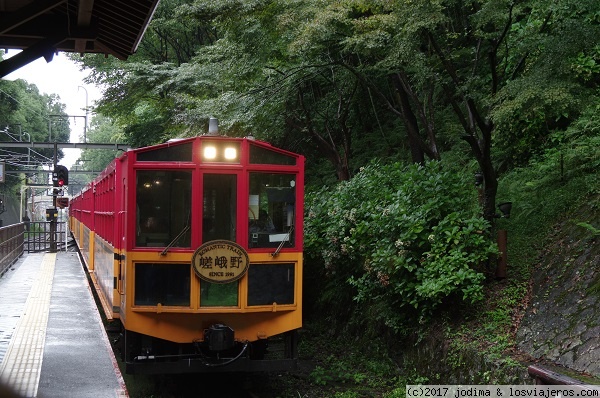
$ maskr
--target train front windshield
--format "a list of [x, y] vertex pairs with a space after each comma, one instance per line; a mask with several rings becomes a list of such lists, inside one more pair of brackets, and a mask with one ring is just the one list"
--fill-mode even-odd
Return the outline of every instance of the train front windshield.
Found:
[[[136, 247], [163, 247], [167, 246], [185, 248], [191, 247], [192, 209], [192, 171], [139, 170], [137, 174], [136, 233]], [[249, 191], [247, 206], [248, 248], [262, 248], [293, 247], [294, 239], [294, 220], [296, 211], [295, 194], [295, 174], [252, 172], [249, 176]], [[205, 173], [203, 177], [204, 187], [202, 209], [202, 242], [218, 239], [237, 241], [237, 175]]]
[[295, 175], [271, 173], [250, 173], [249, 204], [249, 248], [280, 247], [288, 247], [293, 246], [295, 205]]
[[191, 187], [192, 175], [191, 171], [145, 170], [138, 170], [137, 175], [137, 182], [136, 186], [137, 196], [136, 210], [137, 216], [136, 239], [136, 246], [147, 247], [164, 247], [172, 243], [172, 247], [190, 247], [191, 243], [189, 230], [191, 219]]

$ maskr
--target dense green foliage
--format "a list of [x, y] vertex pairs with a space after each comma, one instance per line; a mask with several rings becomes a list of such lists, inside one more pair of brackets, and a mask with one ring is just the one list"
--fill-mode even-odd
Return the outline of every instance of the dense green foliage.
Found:
[[[550, 225], [580, 203], [595, 198], [589, 205], [592, 209], [600, 208], [597, 198], [600, 192], [600, 126], [599, 110], [584, 112], [580, 118], [564, 132], [556, 133], [549, 137], [557, 144], [532, 158], [528, 166], [514, 169], [500, 178], [500, 194], [502, 198], [511, 198], [515, 204], [513, 208], [513, 218], [503, 226], [516, 236], [512, 240], [515, 246], [515, 260], [525, 271], [529, 263]], [[586, 222], [590, 220], [574, 220], [574, 222]], [[536, 241], [538, 245], [531, 245]]]
[[342, 308], [349, 308], [351, 298], [362, 306], [361, 312], [373, 314], [374, 318], [397, 330], [417, 319], [425, 320], [442, 302], [452, 299], [456, 302], [473, 303], [482, 300], [485, 265], [497, 252], [489, 233], [489, 225], [481, 216], [473, 186], [459, 173], [446, 170], [440, 162], [429, 162], [424, 165], [403, 166], [396, 163], [385, 165], [375, 163], [365, 167], [350, 181], [340, 184], [333, 190], [323, 189], [308, 195], [305, 248], [309, 273], [321, 274], [332, 283], [327, 287], [326, 305]]
[[[431, 360], [437, 364], [442, 363], [449, 372], [469, 369], [469, 379], [465, 383], [501, 383], [516, 369], [520, 374], [525, 365], [519, 362], [521, 356], [512, 357], [516, 351], [515, 333], [531, 287], [530, 279], [539, 262], [543, 266], [553, 259], [545, 257], [549, 246], [560, 246], [565, 259], [580, 254], [569, 252], [569, 244], [548, 240], [557, 225], [564, 225], [565, 221], [580, 229], [580, 236], [588, 243], [597, 238], [600, 227], [591, 220], [573, 216], [573, 209], [579, 214], [596, 214], [600, 208], [600, 175], [597, 171], [600, 165], [600, 120], [597, 112], [583, 113], [579, 121], [568, 128], [554, 147], [533, 156], [529, 166], [516, 168], [504, 174], [499, 181], [499, 200], [513, 200], [513, 210], [510, 218], [498, 220], [496, 227], [508, 230], [508, 278], [497, 281], [490, 278], [483, 282], [483, 300], [466, 311], [439, 312], [434, 324], [420, 324], [420, 333], [433, 333], [436, 339], [443, 338], [448, 347]], [[373, 339], [356, 339], [356, 329], [351, 326], [337, 341], [352, 342], [351, 347], [343, 346], [343, 352], [361, 352], [360, 363], [343, 359], [355, 357], [341, 354], [333, 358], [328, 350], [311, 349], [312, 344], [319, 346], [322, 336], [315, 331], [317, 338], [306, 343], [310, 357], [319, 364], [311, 374], [311, 381], [320, 388], [346, 392], [330, 392], [342, 396], [404, 396], [404, 385], [419, 383], [448, 383], [449, 375], [428, 371], [431, 363], [424, 360], [427, 366], [422, 367], [406, 358], [405, 346], [401, 346], [399, 355], [388, 348], [377, 349]], [[353, 205], [358, 209], [362, 208], [362, 200], [375, 201], [374, 196], [378, 196], [378, 185], [368, 185], [363, 182], [360, 186], [374, 188], [370, 193], [357, 190], [350, 195], [351, 190], [345, 186], [332, 193], [322, 192], [310, 195], [312, 206], [328, 203], [330, 196], [334, 197], [328, 210], [336, 215], [320, 219], [306, 218], [311, 231], [315, 223], [321, 234], [330, 234], [336, 231], [327, 231], [326, 220], [336, 224], [343, 217], [343, 210]], [[334, 306], [332, 319], [347, 320], [344, 316], [349, 310], [339, 300], [348, 300], [348, 295], [357, 294], [359, 287], [348, 292], [350, 286], [344, 283], [344, 277], [332, 272], [313, 277], [312, 272], [319, 272], [308, 261], [310, 283], [325, 293], [321, 298], [326, 306]], [[351, 321], [354, 326], [384, 318], [388, 313], [379, 314], [383, 308], [373, 296], [360, 309]], [[465, 363], [465, 357], [479, 355], [494, 365], [477, 372]], [[368, 380], [387, 380], [389, 384], [370, 387], [367, 393], [355, 393], [364, 388], [364, 382], [356, 381], [360, 375]], [[356, 261], [348, 260], [335, 271], [364, 273]], [[380, 364], [397, 361], [399, 369], [386, 368], [371, 369], [367, 366], [375, 357]], [[387, 182], [387, 173], [368, 170], [368, 174]], [[318, 247], [311, 239], [320, 239], [311, 232], [309, 246]], [[357, 336], [369, 336], [368, 330], [363, 327]], [[469, 197], [473, 190], [466, 189], [459, 194]], [[289, 390], [307, 392], [312, 388], [295, 388]], [[593, 269], [595, 264], [583, 264], [583, 268]], [[318, 325], [326, 330], [332, 323]], [[330, 245], [333, 250], [340, 250], [340, 245]], [[452, 305], [456, 307], [460, 300], [452, 299]], [[318, 285], [318, 281], [323, 279], [329, 282]], [[390, 340], [397, 341], [398, 335], [394, 335]], [[363, 180], [362, 171], [356, 178]], [[343, 197], [338, 190], [349, 194]], [[357, 225], [363, 222], [355, 217]], [[381, 337], [381, 328], [377, 332]]]
[[587, 110], [596, 108], [599, 76], [597, 43], [587, 38], [600, 35], [600, 24], [595, 1], [558, 0], [496, 1], [441, 1], [430, 3], [397, 1], [251, 0], [172, 0], [162, 2], [135, 56], [126, 62], [88, 56], [82, 62], [93, 69], [92, 79], [108, 87], [98, 109], [112, 118], [124, 137], [133, 146], [154, 144], [176, 136], [193, 136], [205, 131], [209, 116], [220, 118], [222, 130], [232, 135], [252, 134], [280, 146], [308, 155], [309, 181], [330, 183], [334, 180], [348, 180], [373, 157], [422, 163], [427, 159], [440, 159], [459, 145], [483, 173], [483, 215], [491, 222], [495, 211], [498, 175], [512, 167], [525, 165], [530, 157], [556, 145], [552, 137], [563, 132]]

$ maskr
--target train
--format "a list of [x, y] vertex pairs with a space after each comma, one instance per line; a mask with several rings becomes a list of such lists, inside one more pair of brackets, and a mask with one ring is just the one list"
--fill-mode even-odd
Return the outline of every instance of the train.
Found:
[[69, 206], [69, 227], [107, 319], [121, 329], [118, 347], [127, 374], [176, 374], [181, 373], [283, 371], [296, 369], [298, 356], [298, 331], [302, 326], [302, 314], [304, 157], [251, 137], [227, 137], [219, 134], [215, 121], [211, 118], [209, 132], [191, 138], [177, 139], [161, 144], [128, 150], [117, 158], [78, 194], [71, 199]]

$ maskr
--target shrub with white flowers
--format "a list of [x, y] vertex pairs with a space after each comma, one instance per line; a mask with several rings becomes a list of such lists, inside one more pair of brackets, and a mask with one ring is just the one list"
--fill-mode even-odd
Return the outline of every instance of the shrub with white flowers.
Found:
[[307, 256], [307, 270], [317, 265], [323, 267], [323, 275], [332, 282], [328, 296], [333, 301], [351, 292], [352, 300], [377, 309], [369, 312], [392, 328], [399, 328], [407, 321], [424, 320], [444, 301], [475, 303], [483, 298], [484, 264], [497, 255], [497, 247], [489, 232], [489, 224], [481, 215], [475, 190], [467, 175], [445, 170], [442, 162], [429, 162], [424, 165], [403, 166], [397, 163], [386, 165], [374, 163], [365, 167], [349, 181], [341, 183], [334, 189], [328, 188], [307, 195], [307, 215], [305, 225], [305, 249]]

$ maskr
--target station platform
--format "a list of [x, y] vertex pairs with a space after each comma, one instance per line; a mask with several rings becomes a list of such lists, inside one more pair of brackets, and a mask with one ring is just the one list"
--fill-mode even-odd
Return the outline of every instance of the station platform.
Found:
[[0, 279], [0, 397], [12, 390], [19, 397], [40, 397], [44, 398], [63, 397], [128, 397], [127, 391], [96, 306], [84, 271], [76, 252], [54, 253], [24, 254]]

